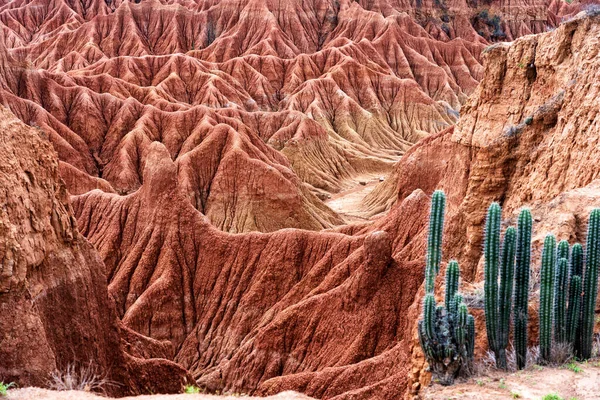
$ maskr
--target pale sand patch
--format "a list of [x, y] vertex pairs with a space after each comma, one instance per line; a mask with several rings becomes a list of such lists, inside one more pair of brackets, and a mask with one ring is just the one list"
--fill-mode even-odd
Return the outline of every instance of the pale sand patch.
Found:
[[[108, 398], [86, 392], [80, 391], [55, 391], [38, 388], [30, 387], [28, 388], [9, 390], [8, 394], [4, 399], [11, 400], [105, 400]], [[278, 394], [274, 396], [264, 397], [230, 396], [222, 396], [199, 394], [154, 395], [146, 395], [121, 398], [121, 400], [230, 400], [244, 398], [244, 399], [293, 400], [310, 400], [311, 398], [295, 392], [287, 391]]]

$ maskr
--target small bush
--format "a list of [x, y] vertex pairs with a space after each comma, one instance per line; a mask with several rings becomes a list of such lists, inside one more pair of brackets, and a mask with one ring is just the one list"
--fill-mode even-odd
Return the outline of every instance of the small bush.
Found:
[[187, 394], [198, 394], [202, 393], [201, 389], [194, 385], [186, 385], [184, 389], [184, 393]]
[[578, 364], [573, 361], [568, 364], [567, 364], [566, 368], [571, 371], [575, 373], [578, 373], [583, 371], [583, 370]]
[[553, 394], [548, 394], [542, 397], [542, 400], [564, 400], [561, 396], [555, 393], [551, 393]]
[[8, 383], [0, 382], [0, 396], [6, 396], [9, 389], [15, 386], [14, 382]]
[[64, 371], [56, 371], [52, 373], [50, 381], [48, 385], [50, 389], [58, 391], [65, 391], [76, 390], [90, 392], [96, 392], [105, 393], [105, 388], [115, 384], [106, 379], [106, 377], [99, 373], [94, 365], [90, 363], [86, 366], [77, 367], [73, 364], [69, 364]]

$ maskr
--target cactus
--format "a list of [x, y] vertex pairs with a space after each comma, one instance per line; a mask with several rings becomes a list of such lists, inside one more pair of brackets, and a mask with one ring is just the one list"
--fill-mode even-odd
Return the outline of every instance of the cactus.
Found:
[[[554, 327], [555, 341], [559, 343], [563, 343], [567, 342], [566, 312], [568, 287], [568, 260], [565, 258], [558, 258], [558, 261], [556, 269], [556, 274], [554, 292]], [[559, 244], [557, 254], [565, 255], [561, 250], [560, 242]], [[568, 243], [567, 246], [567, 251], [566, 255], [568, 255]]]
[[469, 359], [472, 360], [474, 356], [474, 349], [476, 336], [475, 325], [475, 321], [473, 316], [469, 314], [467, 318], [467, 354]]
[[498, 368], [507, 369], [506, 360], [506, 349], [508, 345], [509, 337], [510, 318], [513, 290], [516, 240], [516, 229], [513, 227], [508, 227], [505, 233], [502, 250], [501, 261], [499, 298], [498, 321], [498, 328], [497, 339], [498, 353], [496, 357]]
[[432, 340], [435, 338], [435, 323], [436, 306], [435, 299], [433, 294], [429, 293], [425, 295], [423, 311], [424, 319], [424, 330], [427, 339]]
[[430, 215], [427, 253], [426, 258], [426, 283], [425, 288], [427, 293], [433, 293], [434, 289], [435, 278], [439, 272], [442, 252], [442, 240], [444, 220], [445, 202], [445, 195], [443, 191], [437, 190], [432, 194], [432, 199]]
[[600, 232], [600, 209], [594, 209], [590, 215], [588, 225], [587, 244], [586, 242], [585, 276], [583, 282], [583, 297], [581, 319], [580, 323], [581, 325], [580, 331], [581, 335], [577, 352], [581, 359], [587, 359], [591, 357], [592, 349], [592, 340], [595, 318], [594, 314], [597, 295], [598, 269], [600, 258], [599, 238]]
[[581, 276], [577, 275], [571, 276], [571, 281], [569, 289], [569, 301], [568, 305], [566, 327], [567, 341], [572, 344], [574, 344], [579, 324], [579, 316], [581, 308]]
[[460, 303], [458, 307], [457, 316], [456, 326], [455, 331], [455, 340], [459, 347], [464, 347], [466, 350], [467, 325], [468, 311], [467, 307], [465, 303]]
[[[569, 290], [569, 300], [567, 314], [567, 319], [566, 323], [567, 327], [568, 342], [572, 344], [576, 354], [578, 354], [578, 349], [580, 349], [580, 340], [581, 334], [580, 330], [581, 326], [581, 315], [582, 289], [583, 281], [582, 277], [583, 273], [583, 246], [579, 243], [577, 243], [572, 246], [569, 268], [570, 281]], [[579, 277], [578, 283], [579, 287], [575, 287], [573, 277]], [[574, 332], [570, 331], [574, 328]]]
[[443, 384], [451, 384], [462, 368], [473, 357], [475, 324], [473, 317], [469, 315], [467, 307], [458, 291], [460, 270], [457, 261], [450, 261], [447, 266], [446, 277], [445, 305], [436, 305], [434, 294], [434, 281], [439, 269], [442, 254], [441, 249], [445, 198], [443, 192], [437, 190], [433, 195], [431, 208], [426, 265], [425, 284], [426, 292], [423, 308], [423, 319], [418, 322], [418, 331], [420, 343], [435, 380]]
[[457, 292], [458, 288], [459, 274], [459, 266], [457, 261], [453, 260], [448, 263], [446, 273], [446, 281], [445, 304], [446, 308], [452, 312], [453, 308], [450, 304], [454, 301], [454, 297]]
[[[500, 256], [500, 237], [501, 207], [496, 203], [492, 203], [489, 208], [486, 221], [484, 253], [485, 257], [485, 282], [484, 286], [485, 296], [485, 305], [486, 327], [489, 348], [495, 353], [497, 368], [507, 369], [506, 354], [506, 348], [508, 344], [508, 340], [514, 273], [516, 230], [511, 226], [506, 231], [502, 248], [502, 252]], [[498, 288], [498, 274], [500, 264], [500, 285]]]
[[552, 234], [548, 234], [545, 239], [542, 256], [541, 277], [539, 316], [540, 325], [539, 332], [540, 354], [540, 362], [546, 362], [550, 361], [552, 337], [553, 307], [554, 293], [554, 286], [556, 254], [556, 237]]
[[532, 221], [531, 212], [527, 209], [523, 209], [519, 214], [517, 230], [516, 256], [515, 277], [514, 321], [514, 343], [518, 369], [522, 369], [526, 366], [527, 348], [528, 299], [530, 268], [530, 253], [531, 241]]
[[559, 260], [562, 258], [569, 260], [569, 244], [567, 240], [562, 240], [558, 243], [557, 250], [557, 254], [556, 259]]
[[497, 341], [498, 325], [498, 266], [500, 251], [500, 235], [501, 209], [498, 203], [492, 203], [488, 209], [485, 227], [485, 242], [484, 246], [485, 266], [484, 273], [485, 281], [484, 285], [486, 330], [487, 334], [489, 348], [496, 353], [498, 349]]
[[577, 243], [573, 245], [571, 256], [570, 271], [571, 277], [576, 275], [582, 277], [583, 275], [583, 249], [581, 244]]

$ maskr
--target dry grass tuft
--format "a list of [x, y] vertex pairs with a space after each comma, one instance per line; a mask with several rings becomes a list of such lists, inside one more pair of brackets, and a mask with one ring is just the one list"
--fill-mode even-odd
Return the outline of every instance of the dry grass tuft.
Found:
[[117, 385], [110, 381], [103, 374], [99, 373], [95, 365], [90, 363], [87, 365], [78, 367], [73, 364], [67, 365], [66, 369], [62, 371], [56, 370], [51, 376], [48, 386], [51, 390], [63, 391], [76, 390], [80, 391], [104, 393], [107, 387]]

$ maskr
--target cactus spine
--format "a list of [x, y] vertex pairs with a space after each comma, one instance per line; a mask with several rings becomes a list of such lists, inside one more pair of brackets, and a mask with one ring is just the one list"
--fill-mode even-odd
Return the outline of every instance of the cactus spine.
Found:
[[[559, 257], [556, 269], [556, 275], [554, 291], [554, 327], [555, 341], [559, 343], [563, 343], [567, 342], [566, 312], [568, 287], [568, 259]], [[560, 242], [556, 255], [564, 255], [561, 251]], [[568, 254], [568, 243], [567, 245], [567, 256]]]
[[552, 338], [553, 306], [554, 292], [555, 259], [556, 255], [556, 237], [552, 234], [548, 234], [545, 239], [542, 256], [541, 277], [539, 316], [540, 325], [539, 332], [540, 354], [540, 361], [545, 362], [550, 361], [551, 346]]
[[517, 364], [517, 369], [522, 369], [526, 366], [527, 350], [527, 333], [528, 311], [528, 298], [530, 267], [530, 253], [531, 241], [532, 221], [531, 212], [527, 209], [523, 209], [519, 214], [517, 230], [516, 255], [515, 280], [514, 319], [514, 344], [516, 352]]
[[569, 343], [574, 344], [579, 325], [579, 318], [581, 307], [581, 294], [582, 286], [581, 276], [577, 275], [572, 276], [569, 291], [569, 301], [568, 305], [566, 326], [567, 340]]
[[600, 209], [595, 209], [591, 212], [588, 224], [588, 230], [586, 248], [586, 260], [583, 294], [581, 329], [580, 345], [578, 349], [578, 355], [585, 360], [591, 357], [592, 349], [592, 340], [594, 324], [594, 316], [597, 294], [598, 266], [600, 259], [599, 237], [600, 233]]
[[437, 191], [433, 193], [430, 219], [426, 263], [425, 286], [426, 292], [423, 308], [423, 319], [418, 322], [418, 330], [420, 343], [435, 380], [443, 384], [451, 384], [460, 371], [461, 367], [473, 357], [475, 328], [473, 317], [468, 314], [468, 310], [462, 296], [458, 293], [460, 269], [456, 261], [449, 261], [446, 271], [446, 282], [445, 305], [436, 305], [434, 294], [435, 278], [439, 270], [442, 255], [441, 248], [445, 200], [444, 192]]

